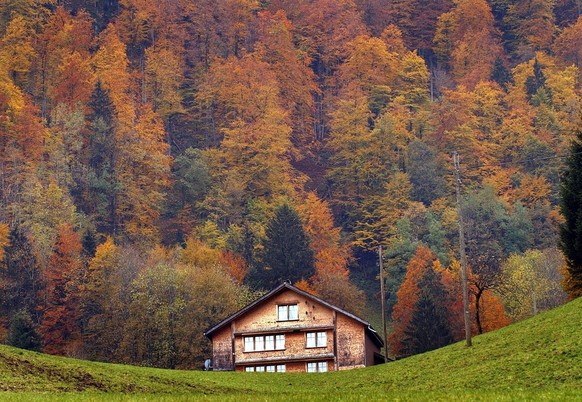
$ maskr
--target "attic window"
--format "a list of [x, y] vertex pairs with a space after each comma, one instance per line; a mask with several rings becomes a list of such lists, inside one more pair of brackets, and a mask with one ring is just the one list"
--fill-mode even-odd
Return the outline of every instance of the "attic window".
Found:
[[299, 319], [298, 308], [298, 304], [290, 304], [286, 305], [277, 305], [277, 321], [291, 321]]

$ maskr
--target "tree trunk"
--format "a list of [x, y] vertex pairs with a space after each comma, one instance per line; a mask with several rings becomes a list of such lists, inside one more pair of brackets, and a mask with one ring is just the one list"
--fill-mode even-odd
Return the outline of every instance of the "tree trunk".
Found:
[[485, 289], [477, 288], [477, 291], [475, 297], [476, 322], [478, 331], [478, 334], [482, 334], [483, 330], [481, 322], [480, 309], [480, 300]]
[[538, 311], [537, 306], [537, 301], [536, 292], [534, 289], [532, 292], [532, 311], [533, 315], [537, 315]]

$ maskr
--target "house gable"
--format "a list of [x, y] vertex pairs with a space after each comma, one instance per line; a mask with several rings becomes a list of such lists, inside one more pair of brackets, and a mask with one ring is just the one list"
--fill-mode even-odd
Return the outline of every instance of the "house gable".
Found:
[[368, 356], [379, 353], [383, 342], [367, 322], [287, 283], [284, 283], [273, 290], [214, 326], [204, 334], [212, 340], [214, 365], [215, 369], [224, 370], [262, 369], [294, 371], [319, 370], [334, 370], [358, 367], [374, 364]]

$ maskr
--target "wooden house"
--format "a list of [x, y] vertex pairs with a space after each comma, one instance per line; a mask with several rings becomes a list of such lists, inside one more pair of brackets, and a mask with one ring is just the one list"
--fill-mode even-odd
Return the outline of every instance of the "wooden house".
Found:
[[213, 370], [220, 370], [283, 372], [320, 372], [349, 369], [367, 366], [385, 362], [380, 352], [384, 342], [366, 321], [313, 295], [286, 283], [279, 286], [208, 330], [205, 334], [212, 342], [213, 358]]

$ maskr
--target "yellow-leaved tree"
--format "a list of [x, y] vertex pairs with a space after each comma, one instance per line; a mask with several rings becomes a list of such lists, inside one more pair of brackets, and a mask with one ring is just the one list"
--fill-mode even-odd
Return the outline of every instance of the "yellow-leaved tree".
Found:
[[157, 240], [158, 232], [156, 224], [162, 210], [165, 197], [165, 190], [169, 184], [169, 178], [171, 159], [168, 153], [168, 145], [165, 141], [165, 134], [161, 118], [146, 104], [139, 109], [137, 120], [134, 127], [119, 139], [116, 172], [120, 189], [116, 205], [119, 226], [127, 237], [137, 243], [147, 244]]
[[121, 250], [109, 236], [104, 243], [97, 246], [95, 255], [89, 262], [85, 276], [80, 287], [80, 321], [83, 344], [83, 353], [87, 358], [104, 361], [111, 361], [115, 359], [118, 346], [122, 338], [122, 328], [119, 324], [125, 321], [124, 314], [125, 310], [122, 306], [121, 291], [123, 283], [120, 276]]
[[2, 223], [1, 225], [0, 223], [0, 262], [3, 260], [4, 256], [4, 248], [10, 244], [9, 237], [9, 226], [6, 224]]
[[566, 300], [567, 296], [561, 285], [563, 279], [561, 273], [563, 258], [559, 250], [552, 248], [545, 250], [529, 250], [522, 254], [513, 254], [503, 265], [502, 269], [504, 278], [499, 292], [507, 313], [515, 320], [525, 319], [542, 311], [552, 308], [561, 304]]
[[207, 112], [207, 116], [215, 127], [209, 134], [213, 137], [212, 143], [218, 147], [206, 151], [216, 185], [214, 187], [218, 192], [225, 183], [232, 183], [241, 197], [227, 197], [225, 206], [225, 197], [210, 194], [207, 198], [208, 208], [217, 211], [228, 209], [236, 209], [236, 204], [242, 199], [256, 199], [261, 198], [268, 203], [281, 196], [294, 194], [295, 188], [302, 184], [302, 177], [292, 167], [290, 161], [297, 152], [290, 139], [292, 131], [287, 113], [283, 109], [277, 80], [269, 64], [257, 59], [253, 54], [240, 59], [217, 60], [211, 65], [208, 77], [201, 87], [199, 97]]

